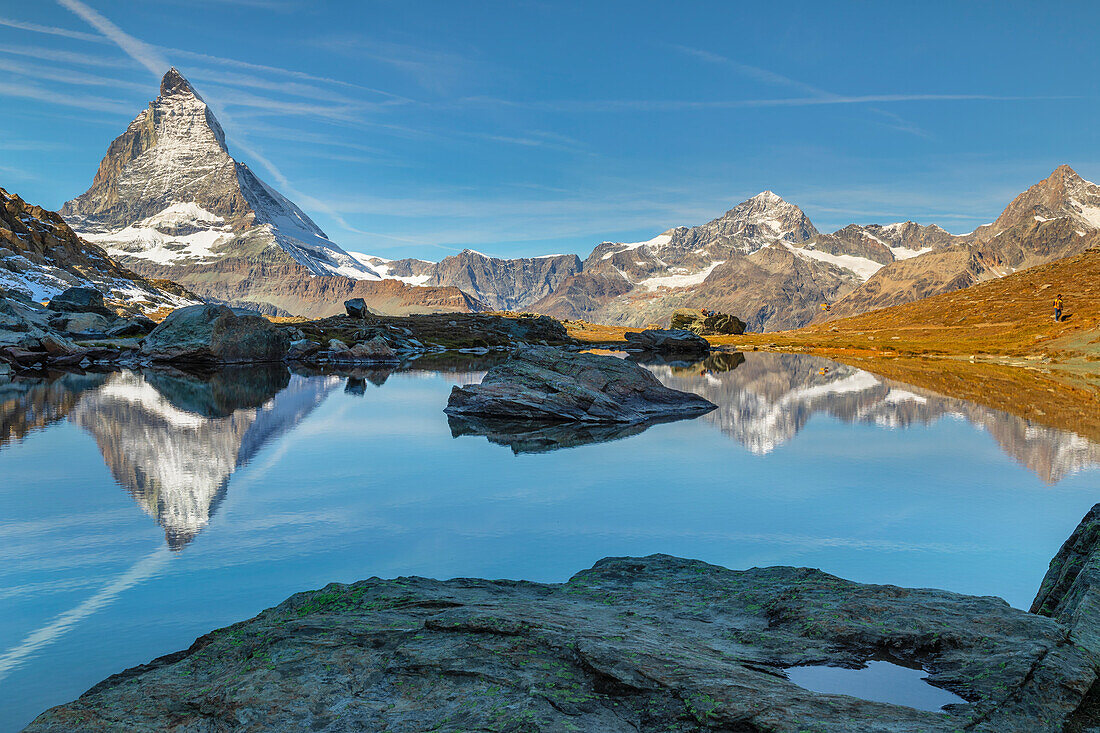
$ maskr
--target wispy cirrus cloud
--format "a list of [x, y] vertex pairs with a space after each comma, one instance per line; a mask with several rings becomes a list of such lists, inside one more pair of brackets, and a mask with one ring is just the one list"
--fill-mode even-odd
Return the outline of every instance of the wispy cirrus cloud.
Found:
[[159, 77], [171, 66], [156, 48], [137, 39], [121, 30], [118, 26], [80, 0], [57, 0], [58, 3], [72, 12], [99, 31], [105, 37], [116, 44], [120, 49], [155, 75]]
[[96, 43], [109, 43], [108, 39], [99, 35], [52, 26], [47, 26], [0, 17], [0, 26], [10, 27], [15, 29], [51, 35]]
[[132, 68], [132, 61], [93, 55], [35, 46], [21, 46], [0, 44], [0, 53], [38, 59], [57, 63], [104, 68]]
[[120, 89], [131, 89], [139, 92], [148, 90], [148, 85], [125, 81], [115, 78], [77, 72], [70, 69], [62, 69], [42, 66], [24, 62], [17, 63], [0, 57], [0, 69], [14, 75], [49, 81], [89, 86], [102, 86]]
[[123, 102], [95, 96], [65, 93], [39, 87], [32, 84], [8, 82], [0, 82], [0, 96], [9, 96], [18, 98], [31, 99], [58, 105], [79, 108], [84, 110], [117, 113], [129, 113], [134, 105]]

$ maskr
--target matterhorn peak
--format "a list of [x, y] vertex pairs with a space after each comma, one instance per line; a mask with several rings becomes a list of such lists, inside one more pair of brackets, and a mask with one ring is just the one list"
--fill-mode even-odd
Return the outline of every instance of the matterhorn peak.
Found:
[[323, 231], [298, 207], [258, 178], [249, 167], [231, 157], [222, 129], [212, 111], [177, 68], [167, 70], [160, 85], [160, 95], [135, 117], [124, 133], [111, 144], [89, 190], [66, 204], [61, 213], [79, 234], [103, 246], [133, 269], [177, 280], [188, 274], [179, 268], [208, 267], [212, 262], [231, 257], [244, 258], [262, 250], [305, 267], [314, 275], [344, 275], [355, 278], [378, 279], [378, 275], [328, 240]]
[[165, 74], [162, 79], [160, 87], [160, 94], [162, 97], [182, 93], [191, 95], [198, 99], [201, 99], [187, 79], [175, 67], [171, 67]]

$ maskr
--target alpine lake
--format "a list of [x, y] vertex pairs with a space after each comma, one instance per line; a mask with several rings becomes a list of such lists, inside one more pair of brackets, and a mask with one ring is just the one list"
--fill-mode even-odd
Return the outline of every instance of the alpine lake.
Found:
[[[50, 706], [70, 700], [113, 673], [180, 649], [208, 631], [249, 617], [301, 590], [376, 576], [476, 577], [561, 582], [604, 557], [667, 553], [737, 569], [777, 565], [813, 567], [853, 581], [936, 588], [1003, 599], [1026, 611], [1057, 549], [1096, 500], [1100, 446], [1083, 437], [815, 357], [791, 354], [717, 352], [703, 362], [647, 364], [665, 385], [705, 396], [719, 408], [696, 419], [623, 429], [551, 427], [514, 433], [487, 431], [449, 420], [443, 412], [452, 385], [478, 382], [501, 355], [425, 356], [394, 369], [297, 372], [280, 365], [194, 373], [165, 370], [41, 374], [0, 380], [0, 731], [17, 731]], [[880, 660], [869, 665], [883, 673], [851, 680], [830, 670], [796, 670], [790, 678], [805, 686], [933, 709], [946, 702], [910, 671]]]

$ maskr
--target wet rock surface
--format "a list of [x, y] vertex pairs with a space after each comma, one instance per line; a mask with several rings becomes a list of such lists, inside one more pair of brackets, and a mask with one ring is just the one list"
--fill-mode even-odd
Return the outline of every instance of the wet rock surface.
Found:
[[609, 356], [565, 351], [549, 347], [529, 347], [515, 352], [508, 361], [490, 369], [480, 384], [453, 388], [445, 411], [452, 416], [551, 422], [610, 423], [637, 423], [660, 418], [696, 416], [717, 408], [714, 404], [694, 394], [670, 389], [661, 384], [649, 371], [631, 362]]
[[[48, 710], [27, 731], [391, 730], [604, 731], [839, 731], [1053, 733], [1081, 719], [1081, 706], [1096, 678], [1094, 649], [1072, 643], [1057, 620], [1011, 608], [1000, 599], [850, 582], [810, 568], [776, 567], [737, 571], [662, 554], [639, 558], [607, 558], [563, 584], [478, 580], [372, 579], [299, 594], [249, 620], [202, 636], [189, 648], [106, 679], [73, 702]], [[787, 681], [783, 669], [808, 663], [856, 667], [881, 654], [927, 669], [930, 682], [968, 700], [939, 713], [807, 690]]]
[[647, 351], [663, 354], [693, 355], [700, 356], [706, 355], [710, 349], [709, 343], [703, 338], [688, 330], [680, 329], [649, 329], [638, 332], [628, 332], [624, 334], [628, 345], [641, 348]]

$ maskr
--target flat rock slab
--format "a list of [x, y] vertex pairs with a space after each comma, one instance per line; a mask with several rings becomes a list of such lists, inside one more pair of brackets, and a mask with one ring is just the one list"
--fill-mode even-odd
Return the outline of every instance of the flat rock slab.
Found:
[[[945, 591], [858, 584], [807, 568], [777, 567], [734, 571], [696, 561], [658, 555], [641, 558], [607, 558], [563, 584], [479, 580], [373, 579], [301, 593], [247, 621], [205, 635], [185, 650], [108, 678], [75, 701], [46, 711], [27, 731], [329, 731], [573, 731], [906, 732], [1054, 733], [1062, 731], [1095, 681], [1094, 658], [1088, 650], [1068, 642], [1066, 628], [1053, 619], [1013, 609], [1000, 599], [959, 595]], [[789, 681], [782, 670], [799, 664], [859, 665], [881, 653], [924, 666], [931, 682], [969, 700], [940, 713], [806, 690]]]
[[704, 356], [709, 353], [710, 345], [705, 339], [688, 330], [682, 329], [650, 329], [639, 332], [625, 332], [625, 339], [630, 345], [661, 354], [693, 354]]
[[453, 388], [445, 411], [450, 415], [528, 421], [602, 423], [634, 423], [667, 417], [691, 417], [716, 409], [716, 405], [697, 395], [667, 388], [650, 372], [634, 363], [614, 357], [566, 351], [549, 347], [528, 347], [517, 351], [504, 363], [490, 369], [480, 384]]

